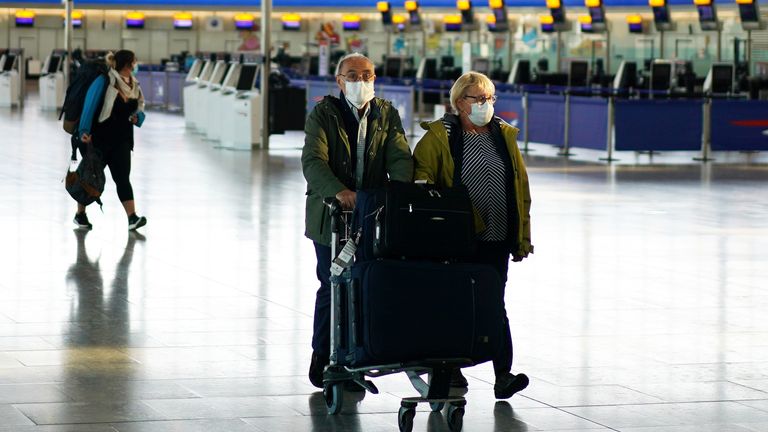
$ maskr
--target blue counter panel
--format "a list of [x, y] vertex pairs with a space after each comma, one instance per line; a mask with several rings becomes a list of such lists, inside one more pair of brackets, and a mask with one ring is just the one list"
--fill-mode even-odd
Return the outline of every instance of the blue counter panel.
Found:
[[514, 126], [521, 130], [519, 137], [523, 136], [524, 119], [523, 96], [509, 93], [497, 93], [497, 100], [494, 107], [495, 114], [513, 126]]
[[404, 130], [410, 135], [413, 127], [414, 113], [414, 90], [412, 86], [390, 85], [376, 85], [375, 90], [376, 96], [382, 98], [391, 102], [393, 106], [397, 109], [401, 119]]
[[620, 151], [696, 151], [701, 149], [702, 129], [702, 101], [640, 100], [616, 100], [615, 105], [615, 150]]
[[722, 101], [714, 100], [712, 104], [711, 119], [711, 150], [716, 151], [747, 151], [768, 150], [768, 112], [768, 102], [762, 101]]
[[549, 144], [557, 146], [564, 146], [565, 107], [565, 97], [557, 95], [548, 95], [528, 94], [528, 137], [530, 142]]
[[335, 81], [317, 81], [309, 80], [306, 82], [307, 96], [307, 103], [306, 112], [308, 116], [312, 111], [316, 104], [322, 100], [325, 96], [330, 95], [338, 96], [339, 92], [339, 89]]
[[576, 148], [582, 148], [600, 150], [607, 150], [608, 100], [600, 98], [570, 97], [570, 104], [569, 137], [569, 147]]

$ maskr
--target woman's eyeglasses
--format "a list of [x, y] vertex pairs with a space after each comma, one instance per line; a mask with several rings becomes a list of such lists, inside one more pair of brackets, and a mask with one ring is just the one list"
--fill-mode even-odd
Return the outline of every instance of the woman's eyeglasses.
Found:
[[471, 103], [477, 103], [478, 105], [482, 105], [486, 103], [486, 102], [490, 102], [493, 106], [497, 99], [497, 95], [493, 95], [489, 97], [483, 96], [478, 96], [464, 95], [466, 96], [462, 96], [466, 99], [472, 99], [474, 102]]

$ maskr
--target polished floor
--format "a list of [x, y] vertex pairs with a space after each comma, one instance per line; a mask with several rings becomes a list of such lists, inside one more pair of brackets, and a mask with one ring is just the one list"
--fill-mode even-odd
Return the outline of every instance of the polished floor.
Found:
[[[403, 374], [377, 380], [382, 394], [348, 398], [342, 416], [327, 416], [323, 398], [307, 381], [315, 281], [312, 244], [302, 236], [304, 187], [299, 158], [302, 134], [277, 136], [270, 151], [238, 152], [221, 149], [184, 130], [181, 116], [152, 112], [137, 135], [133, 179], [138, 211], [150, 221], [138, 234], [131, 234], [111, 181], [107, 186], [104, 209], [89, 208], [93, 232], [73, 230], [74, 205], [61, 184], [68, 162], [68, 141], [52, 114], [38, 111], [33, 95], [24, 111], [0, 111], [0, 431], [28, 432], [283, 431], [397, 431], [398, 398], [415, 394]], [[532, 379], [530, 387], [506, 402], [493, 400], [493, 370], [487, 365], [465, 370], [470, 382], [465, 432], [536, 431], [717, 432], [768, 431], [768, 167], [755, 164], [626, 165], [612, 166], [536, 156], [528, 158], [533, 200], [533, 236], [537, 254], [511, 266], [507, 300], [515, 346], [515, 372], [525, 371]], [[414, 431], [448, 431], [442, 415], [420, 406]]]

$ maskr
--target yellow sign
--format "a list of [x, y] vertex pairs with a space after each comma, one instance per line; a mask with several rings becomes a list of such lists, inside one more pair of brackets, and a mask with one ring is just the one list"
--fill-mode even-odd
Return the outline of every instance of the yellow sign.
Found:
[[546, 4], [549, 9], [556, 9], [561, 7], [561, 1], [559, 0], [546, 0]]
[[29, 19], [31, 18], [35, 18], [35, 13], [32, 11], [24, 10], [20, 10], [22, 11], [17, 11], [15, 15], [16, 18], [25, 18]]
[[141, 12], [130, 12], [126, 14], [126, 18], [130, 20], [144, 20], [145, 18], [145, 14]]
[[502, 0], [489, 0], [489, 7], [492, 9], [500, 9], [504, 7], [504, 1]]

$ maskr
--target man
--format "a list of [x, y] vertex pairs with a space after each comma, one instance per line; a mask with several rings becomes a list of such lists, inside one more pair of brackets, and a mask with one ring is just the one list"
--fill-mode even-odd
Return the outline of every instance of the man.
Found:
[[357, 190], [382, 187], [388, 180], [412, 182], [413, 164], [398, 111], [388, 101], [374, 97], [374, 65], [367, 57], [356, 53], [341, 58], [336, 68], [336, 81], [340, 91], [339, 97], [327, 96], [316, 106], [308, 117], [305, 127], [305, 143], [302, 153], [303, 173], [308, 184], [306, 204], [306, 236], [314, 242], [317, 259], [316, 273], [321, 285], [316, 295], [312, 359], [309, 371], [310, 382], [318, 388], [323, 387], [323, 370], [329, 361], [330, 345], [330, 273], [331, 255], [330, 219], [322, 199], [335, 196], [345, 209], [354, 209]]

